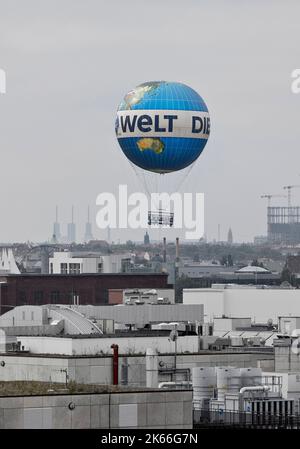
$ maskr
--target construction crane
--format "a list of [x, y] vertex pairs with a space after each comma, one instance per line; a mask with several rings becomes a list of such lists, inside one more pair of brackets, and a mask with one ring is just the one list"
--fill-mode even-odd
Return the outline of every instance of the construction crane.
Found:
[[291, 190], [294, 188], [299, 188], [300, 186], [300, 185], [287, 185], [282, 188], [285, 190], [287, 190], [288, 196], [288, 207], [291, 208]]
[[260, 196], [262, 197], [260, 198], [266, 198], [268, 201], [268, 207], [272, 206], [271, 205], [271, 199], [275, 197], [279, 197], [284, 198], [282, 197], [286, 198], [286, 195], [278, 194], [264, 194]]

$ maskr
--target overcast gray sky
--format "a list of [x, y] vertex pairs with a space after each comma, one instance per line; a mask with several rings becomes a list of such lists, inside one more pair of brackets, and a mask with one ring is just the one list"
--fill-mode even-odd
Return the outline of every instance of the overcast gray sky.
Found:
[[[74, 203], [79, 236], [83, 234], [87, 203], [91, 205], [93, 222], [96, 212], [95, 198], [102, 191], [116, 191], [117, 184], [128, 184], [136, 190], [133, 171], [118, 146], [114, 132], [115, 113], [122, 96], [133, 87], [144, 81], [161, 79], [184, 82], [199, 92], [206, 101], [211, 115], [212, 127], [210, 139], [184, 187], [185, 191], [205, 192], [206, 202], [206, 232], [210, 240], [217, 236], [217, 225], [221, 223], [221, 237], [225, 238], [230, 225], [236, 241], [251, 241], [254, 235], [266, 233], [266, 203], [258, 197], [263, 193], [282, 193], [282, 185], [300, 183], [300, 128], [299, 124], [300, 96], [291, 93], [291, 71], [300, 67], [299, 28], [300, 0], [150, 0], [0, 0], [0, 67], [7, 73], [7, 94], [0, 96], [1, 202], [0, 241], [43, 241], [51, 236], [56, 204], [60, 205], [60, 222], [68, 223]], [[142, 238], [143, 232], [124, 231], [119, 235], [122, 240]], [[300, 204], [300, 189], [293, 191], [294, 202]], [[104, 231], [94, 231], [98, 238], [106, 237]]]

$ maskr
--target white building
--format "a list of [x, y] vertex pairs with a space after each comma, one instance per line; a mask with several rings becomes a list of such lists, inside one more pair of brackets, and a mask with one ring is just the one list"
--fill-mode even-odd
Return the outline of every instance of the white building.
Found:
[[49, 273], [54, 274], [71, 274], [94, 273], [117, 273], [122, 272], [123, 266], [130, 262], [130, 255], [126, 254], [116, 254], [102, 255], [98, 253], [89, 252], [73, 252], [63, 251], [61, 252], [54, 252], [53, 257], [49, 258]]
[[183, 289], [183, 304], [203, 304], [205, 321], [209, 322], [213, 321], [214, 317], [232, 317], [239, 318], [250, 317], [253, 322], [260, 323], [266, 323], [271, 318], [275, 324], [280, 316], [300, 316], [300, 290], [291, 288], [281, 288], [254, 286], [248, 286], [221, 284], [213, 284], [212, 288]]
[[2, 247], [0, 250], [0, 274], [20, 274], [20, 271], [16, 263], [12, 249], [13, 248]]

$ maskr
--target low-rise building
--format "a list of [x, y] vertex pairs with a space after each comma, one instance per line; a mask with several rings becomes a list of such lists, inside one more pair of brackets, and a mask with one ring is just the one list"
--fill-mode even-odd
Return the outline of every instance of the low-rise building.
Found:
[[95, 252], [86, 252], [82, 251], [78, 252], [60, 251], [62, 252], [54, 252], [53, 256], [49, 258], [49, 274], [73, 274], [96, 273], [118, 273], [127, 271], [126, 268], [129, 263], [130, 265], [131, 256], [128, 254], [111, 254], [105, 255]]
[[214, 285], [210, 288], [183, 289], [183, 304], [204, 304], [205, 321], [213, 321], [214, 317], [220, 317], [224, 316], [229, 318], [233, 317], [237, 318], [250, 317], [252, 322], [257, 323], [266, 323], [270, 320], [277, 324], [278, 317], [291, 315], [298, 316], [300, 311], [300, 289], [262, 286], [248, 286], [221, 284], [212, 284]]

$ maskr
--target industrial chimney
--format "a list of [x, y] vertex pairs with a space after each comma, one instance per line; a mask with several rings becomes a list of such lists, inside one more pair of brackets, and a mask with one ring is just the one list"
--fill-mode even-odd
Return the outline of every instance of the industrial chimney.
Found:
[[177, 236], [176, 241], [176, 262], [179, 262], [179, 239]]
[[163, 262], [166, 263], [166, 237], [164, 237], [163, 240]]

